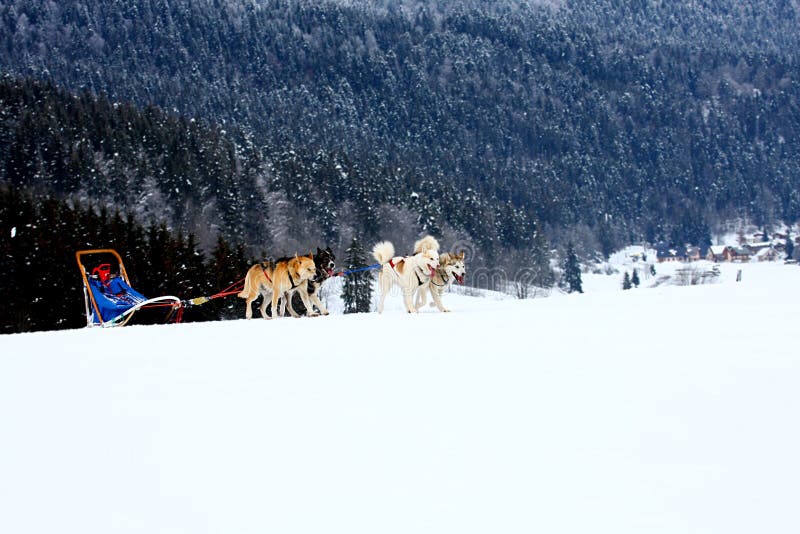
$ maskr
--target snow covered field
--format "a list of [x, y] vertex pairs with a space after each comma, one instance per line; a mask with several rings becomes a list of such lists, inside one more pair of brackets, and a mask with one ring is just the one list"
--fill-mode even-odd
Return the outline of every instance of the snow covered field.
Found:
[[584, 275], [585, 294], [524, 301], [445, 295], [453, 313], [403, 314], [399, 296], [386, 313], [304, 319], [258, 320], [0, 336], [0, 532], [7, 533], [424, 533], [792, 533], [800, 531], [800, 427], [800, 365], [797, 338], [800, 268], [781, 264], [724, 265], [718, 284], [688, 287], [668, 286], [618, 292], [621, 276]]

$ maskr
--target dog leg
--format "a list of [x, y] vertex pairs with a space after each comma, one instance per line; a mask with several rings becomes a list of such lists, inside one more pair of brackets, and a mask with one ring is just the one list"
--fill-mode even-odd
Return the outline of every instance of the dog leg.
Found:
[[[284, 296], [286, 305], [290, 313], [293, 318], [300, 318], [300, 315], [295, 311], [293, 307], [292, 301], [293, 293], [288, 293]], [[282, 314], [285, 314], [285, 310], [286, 309], [282, 310]]]
[[418, 290], [416, 301], [416, 308], [419, 309], [423, 307], [426, 303], [427, 299], [427, 293], [430, 289], [426, 283], [425, 285], [421, 286]]
[[265, 319], [269, 318], [266, 312], [266, 308], [269, 303], [269, 295], [271, 294], [262, 291], [260, 294], [262, 298], [262, 302], [259, 309], [260, 309], [261, 316]]
[[445, 307], [441, 299], [441, 294], [435, 289], [431, 289], [431, 295], [433, 300], [437, 308], [442, 312], [449, 312], [450, 310]]
[[388, 265], [385, 265], [379, 276], [379, 283], [381, 291], [381, 295], [377, 310], [380, 315], [384, 309], [385, 299], [392, 290], [393, 284], [392, 274]]
[[251, 319], [252, 317], [252, 309], [251, 305], [254, 299], [253, 299], [250, 294], [246, 299], [246, 303], [245, 316], [246, 319]]
[[418, 311], [414, 306], [412, 299], [414, 289], [410, 290], [404, 289], [403, 294], [405, 305], [408, 313], [417, 313]]
[[314, 305], [318, 308], [323, 315], [329, 315], [329, 312], [317, 295], [317, 291], [309, 296]]
[[271, 306], [271, 319], [281, 316], [278, 313], [279, 305], [278, 303], [281, 298], [281, 294], [274, 288], [272, 293]]
[[312, 317], [320, 315], [316, 312], [315, 312], [312, 304], [309, 298], [307, 291], [302, 290], [302, 287], [298, 290], [301, 300], [306, 308], [306, 316]]

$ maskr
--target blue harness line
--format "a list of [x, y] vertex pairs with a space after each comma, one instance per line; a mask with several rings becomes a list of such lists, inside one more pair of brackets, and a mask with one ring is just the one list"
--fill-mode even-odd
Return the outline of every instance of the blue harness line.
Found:
[[380, 263], [373, 264], [363, 267], [350, 270], [342, 271], [338, 272], [333, 276], [347, 276], [359, 272], [376, 269], [381, 267]]

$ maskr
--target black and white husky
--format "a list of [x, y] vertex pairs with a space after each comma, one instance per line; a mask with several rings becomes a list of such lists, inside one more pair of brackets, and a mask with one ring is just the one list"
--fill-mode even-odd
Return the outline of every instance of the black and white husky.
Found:
[[[317, 307], [322, 315], [328, 315], [329, 312], [318, 296], [319, 290], [323, 282], [332, 276], [335, 266], [335, 255], [329, 246], [322, 250], [317, 246], [317, 252], [313, 254], [313, 258], [316, 268], [316, 273], [314, 277], [308, 281], [305, 287], [298, 287], [291, 290], [287, 295], [285, 300], [289, 313], [294, 317], [299, 317], [292, 304], [292, 298], [295, 293], [299, 293], [302, 299], [304, 291], [312, 304]], [[310, 306], [306, 306], [306, 316], [312, 316], [316, 314]], [[304, 304], [307, 300], [303, 300]]]

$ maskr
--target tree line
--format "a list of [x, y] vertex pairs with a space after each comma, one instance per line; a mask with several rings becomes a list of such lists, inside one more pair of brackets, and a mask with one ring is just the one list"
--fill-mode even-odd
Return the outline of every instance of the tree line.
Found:
[[129, 103], [117, 103], [91, 93], [71, 94], [48, 83], [6, 76], [0, 79], [0, 181], [39, 195], [50, 195], [113, 208], [122, 206], [139, 220], [156, 219], [185, 234], [196, 234], [199, 247], [206, 253], [215, 246], [218, 235], [246, 245], [248, 254], [280, 256], [328, 245], [343, 251], [355, 235], [368, 244], [384, 238], [409, 247], [422, 233], [434, 233], [449, 245], [456, 242], [471, 250], [473, 266], [491, 263], [512, 269], [519, 254], [507, 254], [511, 250], [529, 251], [538, 247], [546, 254], [546, 242], [533, 238], [539, 227], [535, 219], [514, 204], [487, 197], [470, 188], [462, 190], [412, 169], [354, 161], [342, 152], [288, 150], [269, 152], [267, 148], [240, 143], [224, 128], [171, 114], [152, 106], [140, 109]]

